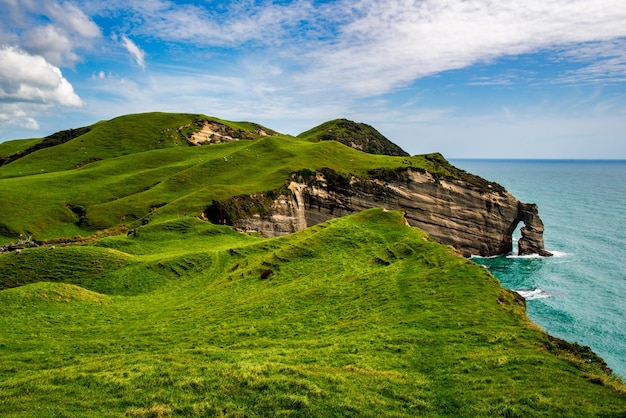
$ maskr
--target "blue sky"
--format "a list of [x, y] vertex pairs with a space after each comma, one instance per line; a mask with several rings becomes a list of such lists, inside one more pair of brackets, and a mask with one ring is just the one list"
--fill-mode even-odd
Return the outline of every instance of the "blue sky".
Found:
[[342, 117], [370, 124], [412, 154], [438, 151], [448, 158], [593, 158], [626, 159], [626, 3], [622, 0], [526, 0], [522, 2], [483, 0], [405, 0], [389, 1], [235, 0], [231, 1], [115, 0], [0, 0], [0, 140], [37, 137], [125, 114], [152, 111], [193, 112], [234, 120], [250, 120], [293, 136], [329, 119]]

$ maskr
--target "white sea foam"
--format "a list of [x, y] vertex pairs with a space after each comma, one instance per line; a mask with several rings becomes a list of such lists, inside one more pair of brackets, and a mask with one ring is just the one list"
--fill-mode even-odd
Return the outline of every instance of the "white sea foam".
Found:
[[[523, 255], [519, 256], [517, 250], [514, 251], [504, 256], [507, 258], [513, 259], [516, 258], [563, 258], [569, 256], [569, 254], [564, 252], [558, 251], [549, 251], [552, 253], [552, 257], [547, 257], [537, 254]], [[486, 256], [474, 255], [470, 255], [469, 259], [492, 259], [500, 257], [502, 255]]]
[[558, 251], [551, 251], [551, 254], [552, 252], [554, 258], [563, 258], [568, 256], [569, 254], [564, 252]]
[[470, 255], [469, 259], [494, 259], [498, 257], [499, 257], [499, 255], [489, 256], [471, 255]]
[[523, 256], [518, 255], [517, 251], [515, 251], [505, 256], [508, 258], [563, 258], [568, 256], [570, 254], [560, 251], [550, 251], [552, 255], [552, 257], [545, 257], [538, 254], [522, 255]]
[[526, 300], [530, 300], [543, 299], [551, 297], [552, 295], [539, 288], [535, 288], [537, 289], [524, 289], [516, 290], [516, 292], [523, 296]]
[[508, 255], [507, 254], [506, 258], [522, 258], [526, 259], [535, 258], [543, 258], [545, 257], [538, 255], [540, 254], [521, 255], [521, 256], [516, 253], [512, 253]]

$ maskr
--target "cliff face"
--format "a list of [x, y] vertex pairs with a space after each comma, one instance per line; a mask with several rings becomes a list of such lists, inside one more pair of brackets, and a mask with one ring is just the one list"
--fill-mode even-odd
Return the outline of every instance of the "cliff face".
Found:
[[431, 173], [408, 169], [387, 178], [349, 179], [330, 172], [315, 173], [314, 178], [293, 180], [284, 192], [272, 197], [264, 207], [258, 204], [260, 196], [250, 196], [257, 205], [251, 205], [239, 201], [238, 207], [257, 207], [263, 209], [227, 216], [214, 205], [207, 210], [207, 217], [215, 222], [227, 223], [246, 230], [255, 230], [266, 236], [278, 236], [298, 231], [336, 217], [342, 216], [373, 207], [382, 207], [392, 210], [403, 210], [409, 224], [423, 229], [439, 242], [454, 246], [465, 256], [475, 255], [488, 256], [510, 253], [512, 249], [512, 234], [521, 221], [525, 226], [521, 229], [522, 237], [519, 242], [519, 254], [524, 255], [531, 254], [552, 255], [544, 249], [543, 236], [543, 224], [538, 214], [536, 205], [519, 202], [511, 193], [502, 188], [484, 184], [480, 186], [464, 180], [435, 178]]

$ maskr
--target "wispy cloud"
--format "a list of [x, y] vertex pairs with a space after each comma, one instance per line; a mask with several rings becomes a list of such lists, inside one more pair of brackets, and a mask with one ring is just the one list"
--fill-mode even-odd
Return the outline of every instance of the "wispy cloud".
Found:
[[[124, 13], [126, 21], [130, 22], [128, 28], [134, 35], [172, 42], [187, 42], [195, 45], [214, 46], [236, 46], [251, 42], [262, 44], [275, 44], [291, 38], [291, 29], [298, 28], [309, 17], [315, 15], [315, 11], [310, 1], [301, 0], [285, 4], [277, 4], [273, 2], [238, 1], [213, 4], [179, 4], [166, 0], [153, 0], [138, 2], [130, 2], [114, 0], [106, 2], [91, 2], [89, 6], [93, 13], [104, 15]], [[140, 22], [140, 25], [133, 25], [132, 22]]]
[[[202, 48], [216, 47], [237, 49], [238, 55], [272, 56], [275, 64], [289, 70], [284, 72], [279, 87], [288, 83], [305, 94], [324, 94], [330, 91], [358, 97], [373, 97], [409, 84], [415, 80], [445, 71], [463, 68], [479, 63], [492, 62], [503, 57], [547, 51], [570, 51], [575, 55], [578, 44], [589, 43], [589, 48], [603, 48], [603, 44], [626, 36], [626, 3], [620, 0], [551, 0], [530, 0], [523, 2], [495, 2], [488, 0], [401, 0], [390, 2], [371, 0], [343, 0], [332, 2], [301, 0], [279, 3], [255, 0], [205, 4], [177, 4], [168, 0], [153, 0], [138, 2], [112, 0], [105, 2], [91, 2], [89, 7], [97, 14], [123, 13], [127, 26], [123, 30], [130, 35], [174, 43], [184, 43]], [[607, 68], [614, 74], [624, 74], [622, 66], [607, 60], [604, 67], [588, 68], [588, 78]], [[477, 81], [477, 83], [505, 83], [504, 77]], [[570, 59], [583, 59], [588, 52]]]
[[137, 46], [134, 42], [124, 35], [121, 38], [122, 44], [126, 49], [133, 57], [135, 61], [138, 66], [145, 70], [146, 67], [145, 62], [145, 52]]
[[600, 83], [607, 84], [621, 83], [626, 82], [626, 38], [621, 38], [610, 41], [602, 42], [592, 42], [580, 44], [570, 49], [566, 50], [560, 54], [561, 58], [578, 64], [578, 68], [570, 70], [559, 76], [555, 81], [559, 83], [582, 84]]
[[305, 57], [313, 65], [305, 81], [310, 84], [315, 80], [332, 88], [351, 91], [359, 95], [377, 95], [406, 84], [416, 79], [448, 70], [459, 69], [481, 62], [493, 61], [502, 57], [568, 47], [574, 52], [572, 45], [582, 42], [596, 42], [593, 46], [600, 47], [613, 39], [626, 36], [626, 3], [616, 0], [599, 2], [594, 0], [571, 0], [509, 2], [436, 0], [384, 2], [362, 0], [355, 5], [360, 12], [354, 20], [346, 24], [333, 42], [317, 45]]
[[487, 75], [474, 75], [467, 84], [471, 86], [511, 86], [524, 84], [526, 85], [536, 83], [540, 75], [538, 71], [522, 67], [527, 64], [517, 63], [518, 67], [516, 68], [506, 68], [500, 71], [496, 69], [490, 68], [490, 71], [486, 71], [486, 65], [482, 73]]

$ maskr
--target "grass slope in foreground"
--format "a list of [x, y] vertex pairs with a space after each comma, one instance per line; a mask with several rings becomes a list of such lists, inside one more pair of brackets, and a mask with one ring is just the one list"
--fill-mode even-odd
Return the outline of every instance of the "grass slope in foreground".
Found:
[[259, 239], [191, 218], [154, 222], [138, 229], [136, 236], [107, 237], [89, 245], [31, 249], [0, 256], [0, 283], [13, 287], [0, 290], [0, 417], [153, 416], [534, 416], [625, 416], [626, 396], [622, 383], [595, 366], [557, 349], [529, 320], [511, 295], [485, 269], [430, 240], [420, 229], [407, 227], [400, 213], [374, 209], [331, 221], [296, 234], [274, 239]]

